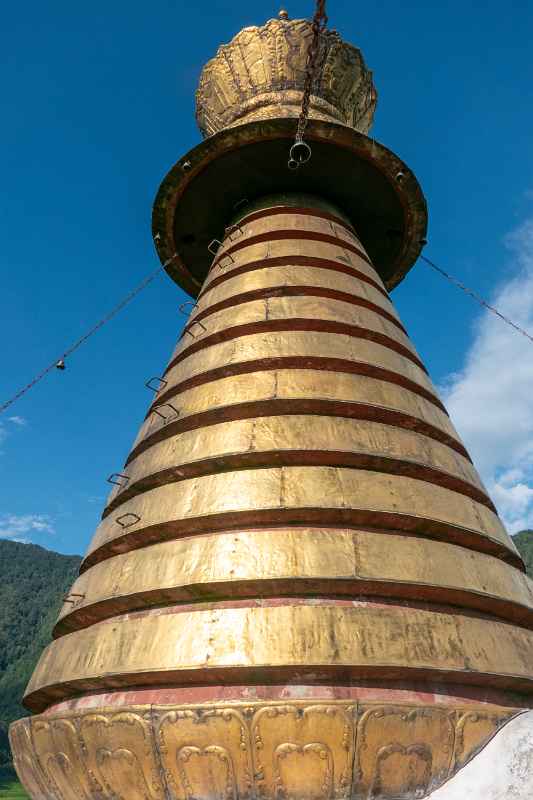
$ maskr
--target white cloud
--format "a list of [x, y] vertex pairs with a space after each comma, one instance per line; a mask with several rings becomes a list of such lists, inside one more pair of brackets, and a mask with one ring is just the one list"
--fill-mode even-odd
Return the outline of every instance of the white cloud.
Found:
[[[508, 529], [512, 533], [527, 527], [533, 528], [533, 343], [489, 312], [484, 312], [474, 327], [474, 338], [461, 371], [448, 377], [443, 390], [444, 399], [451, 416], [466, 444]], [[512, 256], [513, 276], [495, 291], [490, 303], [533, 336], [533, 219], [524, 223], [505, 240]]]
[[[7, 439], [11, 432], [11, 426], [7, 425], [5, 421], [0, 421], [0, 445]], [[18, 427], [25, 427], [27, 424], [27, 420], [20, 416], [12, 416], [7, 418], [7, 422], [11, 423]], [[3, 451], [0, 450], [0, 455], [3, 455]]]
[[9, 421], [16, 425], [21, 426], [26, 426], [27, 424], [27, 420], [20, 416], [16, 416], [16, 415], [8, 418], [8, 422]]
[[55, 534], [55, 529], [49, 516], [44, 514], [28, 514], [24, 515], [4, 515], [0, 516], [0, 538], [10, 539], [17, 541], [27, 542], [30, 540], [24, 537], [25, 534]]

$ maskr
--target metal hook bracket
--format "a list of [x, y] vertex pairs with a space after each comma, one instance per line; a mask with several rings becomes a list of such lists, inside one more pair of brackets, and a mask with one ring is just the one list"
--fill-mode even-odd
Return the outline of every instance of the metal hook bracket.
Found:
[[[128, 512], [115, 519], [116, 523], [120, 525], [124, 529], [128, 528], [134, 525], [140, 521], [141, 517], [135, 513], [132, 512]], [[132, 521], [127, 523], [123, 521], [129, 517], [133, 517]]]
[[[75, 604], [80, 601], [78, 600], [84, 598], [87, 595], [83, 594], [70, 592], [71, 593], [69, 593], [63, 597], [63, 602], [67, 602], [70, 603]], [[69, 599], [71, 598], [71, 597], [78, 598], [80, 599], [76, 600]]]
[[214, 256], [215, 256], [222, 245], [221, 241], [216, 238], [211, 241], [207, 247], [208, 251]]
[[208, 331], [205, 325], [199, 320], [193, 320], [190, 325], [188, 329], [183, 332], [189, 335], [194, 339], [199, 338], [192, 332], [192, 328], [197, 325], [199, 325], [204, 333]]
[[159, 409], [167, 407], [173, 410], [175, 416], [179, 416], [180, 412], [169, 401], [165, 403], [157, 404], [152, 408], [152, 412], [160, 417], [164, 420], [167, 421], [173, 417], [169, 415], [162, 414]]
[[234, 211], [238, 211], [238, 209], [249, 202], [248, 198], [242, 198], [234, 204], [233, 209]]
[[238, 231], [240, 236], [242, 236], [243, 232], [242, 227], [238, 224], [233, 224], [225, 228], [225, 235], [229, 237], [230, 241], [234, 240], [233, 234], [237, 231]]
[[219, 269], [222, 268], [228, 264], [224, 265], [224, 259], [228, 258], [231, 264], [235, 263], [233, 258], [231, 254], [229, 253], [225, 253], [219, 260], [217, 265]]
[[[149, 389], [155, 393], [158, 393], [159, 391], [167, 386], [168, 381], [158, 376], [154, 376], [145, 382], [145, 386]], [[161, 384], [156, 387], [152, 385], [153, 381], [157, 381]]]
[[[191, 300], [188, 300], [179, 305], [178, 310], [182, 315], [187, 316], [191, 313], [193, 309], [197, 307], [197, 303]], [[191, 306], [191, 311], [186, 311], [186, 306]]]
[[[108, 483], [119, 486], [125, 486], [129, 480], [129, 476], [122, 473], [113, 473], [106, 479]], [[116, 480], [116, 478], [124, 479], [122, 480]]]

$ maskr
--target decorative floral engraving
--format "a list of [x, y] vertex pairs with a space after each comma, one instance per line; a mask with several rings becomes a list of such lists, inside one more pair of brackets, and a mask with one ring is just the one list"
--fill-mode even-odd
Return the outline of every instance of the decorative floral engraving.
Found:
[[360, 704], [344, 701], [292, 701], [174, 707], [147, 706], [72, 712], [60, 717], [39, 716], [14, 722], [10, 731], [16, 769], [33, 800], [270, 800], [411, 800], [423, 797], [454, 774], [517, 711], [481, 704], [462, 708], [445, 706], [385, 705], [376, 702]]
[[[255, 774], [261, 794], [265, 797], [271, 797], [271, 786], [275, 797], [292, 798], [303, 797], [346, 798], [350, 797], [354, 738], [353, 706], [318, 704], [309, 706], [292, 704], [264, 707], [255, 714], [252, 723], [255, 763]], [[287, 759], [288, 754], [299, 754], [301, 758], [290, 758], [290, 764], [282, 765], [281, 758]], [[317, 795], [317, 785], [323, 786]]]
[[[198, 124], [204, 135], [209, 136], [226, 127], [248, 121], [286, 116], [298, 116], [304, 83], [308, 48], [312, 38], [311, 23], [306, 20], [271, 20], [261, 27], [248, 27], [239, 32], [229, 44], [222, 45], [214, 58], [209, 61], [202, 72], [196, 98]], [[318, 61], [319, 69], [311, 97], [310, 116], [348, 125], [366, 134], [372, 123], [376, 102], [376, 96], [371, 74], [366, 67], [360, 51], [342, 40], [336, 31], [329, 30], [323, 33]]]
[[414, 797], [423, 796], [430, 784], [435, 785], [444, 780], [449, 773], [455, 737], [455, 712], [444, 707], [373, 706], [361, 708], [358, 726], [358, 744], [356, 758], [356, 786], [361, 798], [390, 798], [410, 800]]
[[252, 792], [251, 748], [248, 729], [241, 709], [206, 707], [198, 709], [159, 710], [155, 723], [156, 735], [166, 780], [174, 800], [212, 800], [231, 800], [235, 797], [248, 798]]

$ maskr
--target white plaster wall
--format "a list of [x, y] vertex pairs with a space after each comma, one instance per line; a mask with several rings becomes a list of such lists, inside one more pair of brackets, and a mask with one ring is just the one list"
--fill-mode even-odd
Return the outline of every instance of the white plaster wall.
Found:
[[533, 800], [533, 711], [528, 711], [515, 718], [505, 725], [478, 755], [444, 785], [430, 794], [427, 800]]

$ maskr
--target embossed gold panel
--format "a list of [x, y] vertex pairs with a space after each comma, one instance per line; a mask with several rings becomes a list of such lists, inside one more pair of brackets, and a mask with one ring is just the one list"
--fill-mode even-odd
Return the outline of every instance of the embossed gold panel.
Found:
[[42, 710], [51, 702], [70, 695], [77, 684], [90, 691], [132, 685], [176, 683], [210, 683], [231, 680], [232, 671], [239, 669], [258, 682], [270, 672], [304, 683], [308, 680], [359, 679], [382, 676], [396, 678], [419, 672], [436, 681], [442, 674], [450, 682], [497, 686], [497, 676], [503, 674], [507, 685], [523, 691], [533, 692], [530, 664], [533, 657], [533, 632], [488, 618], [463, 615], [430, 607], [426, 609], [358, 601], [288, 601], [283, 605], [270, 604], [216, 605], [211, 609], [191, 611], [172, 607], [119, 616], [53, 641], [43, 653], [28, 686], [24, 702], [34, 710]]
[[86, 625], [117, 612], [168, 602], [223, 599], [228, 597], [332, 594], [354, 596], [362, 592], [390, 597], [435, 598], [468, 607], [479, 608], [532, 625], [533, 583], [530, 578], [499, 559], [450, 544], [405, 536], [359, 531], [300, 528], [269, 531], [247, 531], [205, 536], [166, 542], [121, 554], [95, 565], [80, 576], [72, 586], [73, 600], [63, 605], [59, 618], [63, 631]]
[[[311, 23], [306, 20], [289, 20], [284, 18], [270, 20], [261, 27], [249, 26], [240, 31], [229, 44], [220, 46], [216, 56], [207, 63], [202, 72], [196, 98], [198, 123], [204, 135], [211, 135], [221, 129], [255, 119], [276, 118], [284, 116], [298, 116], [301, 105], [308, 49], [312, 38]], [[315, 83], [310, 100], [310, 117], [342, 122], [366, 133], [372, 122], [376, 99], [371, 73], [367, 70], [360, 50], [343, 41], [336, 31], [326, 30], [323, 34], [322, 46], [326, 49], [320, 59], [319, 79]]]
[[426, 373], [409, 359], [382, 345], [361, 339], [355, 339], [346, 335], [317, 332], [286, 331], [288, 332], [255, 334], [214, 345], [198, 352], [180, 362], [164, 375], [167, 384], [165, 392], [182, 382], [217, 369], [275, 358], [303, 358], [341, 359], [347, 362], [365, 364], [372, 368], [380, 368], [397, 374], [399, 380], [405, 379], [427, 395], [437, 398], [435, 390]]
[[[128, 482], [114, 488], [107, 503], [116, 506], [121, 496], [128, 497], [157, 485], [174, 482], [192, 476], [204, 463], [206, 472], [218, 472], [225, 468], [258, 466], [251, 458], [262, 453], [272, 453], [265, 465], [284, 459], [313, 464], [312, 456], [327, 459], [331, 466], [349, 466], [347, 459], [353, 459], [352, 465], [405, 474], [408, 469], [420, 469], [416, 476], [446, 486], [453, 480], [462, 484], [449, 487], [466, 494], [481, 502], [489, 503], [484, 487], [471, 462], [445, 444], [418, 433], [379, 423], [331, 416], [293, 415], [264, 417], [222, 422], [205, 428], [182, 432], [155, 444], [137, 456], [127, 467]], [[363, 460], [373, 458], [383, 461], [381, 468], [377, 462]]]
[[245, 716], [247, 709], [238, 707], [205, 708], [159, 709], [154, 713], [154, 725], [166, 783], [170, 790], [172, 798], [187, 800], [191, 798], [244, 798], [252, 796], [254, 777], [251, 755], [250, 734]]
[[[384, 474], [369, 470], [347, 469], [328, 467], [283, 467], [275, 469], [248, 470], [216, 474], [182, 481], [178, 484], [157, 487], [124, 503], [121, 508], [103, 520], [96, 531], [88, 553], [124, 535], [124, 530], [115, 519], [125, 514], [133, 514], [140, 518], [128, 525], [127, 534], [153, 526], [167, 526], [168, 532], [172, 522], [219, 515], [249, 512], [287, 511], [287, 522], [295, 509], [338, 509], [375, 512], [377, 524], [380, 514], [405, 515], [412, 520], [412, 528], [422, 532], [430, 527], [431, 521], [456, 528], [474, 532], [515, 552], [515, 547], [496, 514], [476, 501], [448, 489], [404, 476]], [[167, 534], [162, 538], [173, 538]]]
[[[229, 415], [231, 407], [244, 403], [254, 403], [273, 399], [298, 401], [319, 400], [336, 402], [342, 405], [352, 402], [362, 403], [376, 409], [376, 413], [389, 410], [413, 418], [413, 428], [417, 420], [434, 428], [447, 438], [459, 443], [459, 437], [448, 415], [431, 402], [401, 386], [369, 376], [307, 369], [281, 369], [254, 372], [252, 381], [249, 374], [237, 375], [223, 378], [180, 392], [173, 402], [182, 421], [190, 416], [218, 410], [224, 417], [225, 409]], [[132, 448], [133, 453], [138, 444], [170, 424], [155, 413], [150, 413], [142, 425]], [[197, 423], [202, 426], [202, 419]]]
[[290, 266], [308, 266], [306, 259], [311, 258], [315, 260], [312, 269], [319, 269], [322, 260], [335, 264], [341, 268], [346, 266], [366, 276], [379, 286], [385, 288], [383, 281], [375, 269], [360, 255], [338, 244], [294, 238], [249, 244], [234, 251], [228, 256], [217, 258], [205, 280], [200, 295], [215, 283], [223, 283], [227, 280], [247, 271], [253, 272], [266, 266], [269, 259], [281, 259]]
[[313, 286], [362, 297], [398, 319], [398, 315], [389, 299], [376, 288], [354, 276], [321, 267], [309, 267], [296, 265], [267, 266], [263, 269], [256, 269], [228, 278], [221, 283], [208, 289], [198, 300], [198, 309], [202, 310], [247, 292], [282, 286]]
[[275, 796], [288, 797], [302, 796], [312, 800], [324, 798], [346, 798], [350, 796], [354, 752], [354, 709], [349, 706], [318, 704], [302, 708], [294, 704], [265, 707], [254, 714], [251, 725], [254, 749], [255, 770], [258, 780], [260, 796], [265, 797]]
[[[418, 359], [416, 351], [406, 334], [396, 325], [382, 316], [367, 308], [354, 306], [339, 300], [309, 296], [298, 297], [270, 297], [236, 305], [201, 318], [199, 322], [188, 328], [174, 351], [171, 361], [178, 355], [192, 347], [196, 349], [204, 346], [211, 336], [227, 332], [227, 338], [239, 326], [274, 321], [287, 321], [287, 328], [297, 319], [308, 320], [312, 322], [322, 321], [359, 327], [365, 331], [387, 337], [395, 344], [410, 351]], [[237, 338], [234, 333], [231, 338]]]
[[[317, 700], [279, 703], [259, 702], [203, 705], [126, 707], [123, 711], [104, 707], [95, 711], [76, 711], [16, 722], [9, 733], [13, 744], [26, 740], [27, 759], [17, 761], [18, 774], [34, 800], [250, 800], [277, 800], [280, 796], [301, 800], [350, 800], [411, 800], [444, 783], [516, 713], [513, 709], [479, 703], [468, 706], [390, 705], [385, 702], [361, 703]], [[43, 753], [55, 754], [57, 730], [62, 730], [62, 758], [49, 760], [42, 770]], [[31, 734], [39, 728], [39, 747]]]

